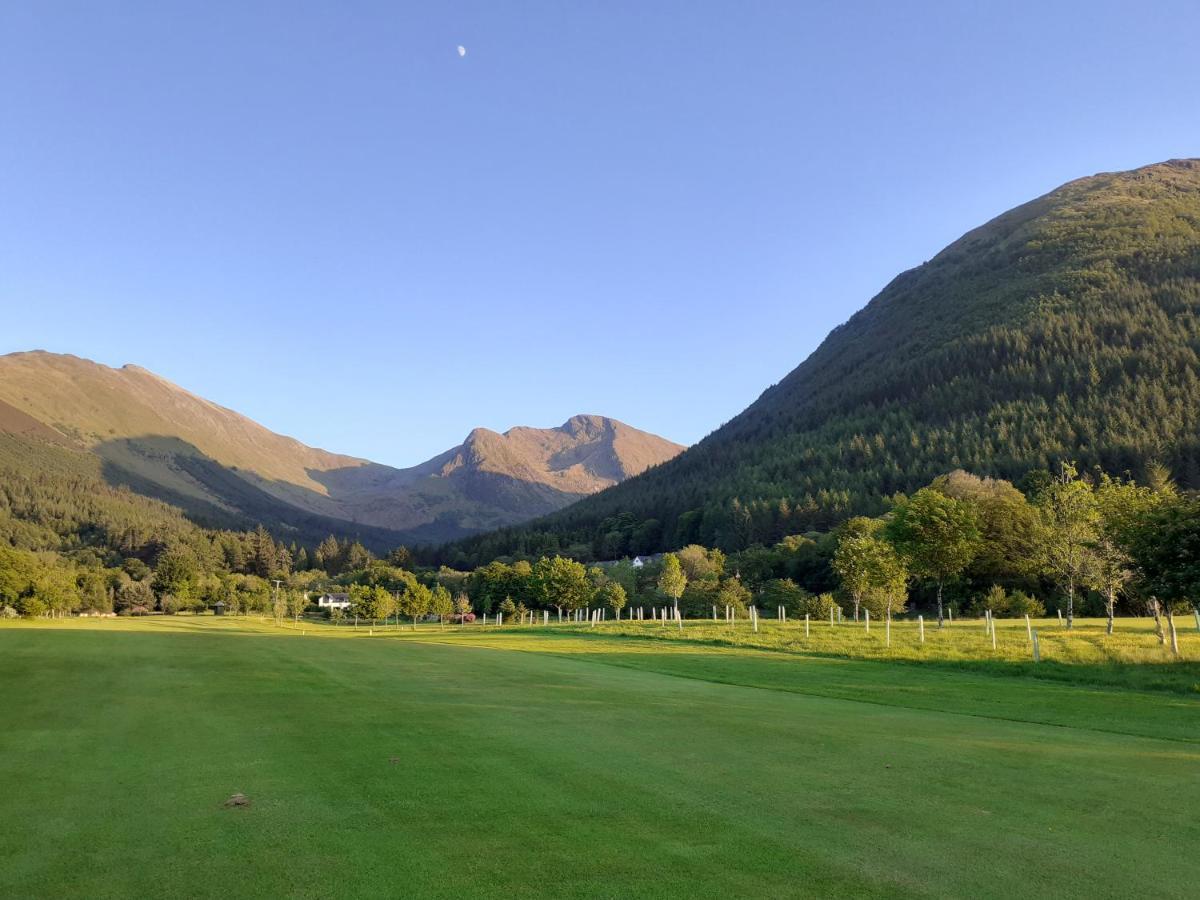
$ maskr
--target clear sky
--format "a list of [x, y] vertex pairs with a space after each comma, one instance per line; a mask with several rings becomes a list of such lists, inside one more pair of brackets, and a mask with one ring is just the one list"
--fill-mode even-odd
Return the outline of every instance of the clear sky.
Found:
[[460, 441], [473, 426], [555, 425], [578, 412], [606, 414], [685, 443], [694, 442], [749, 404], [892, 278], [986, 219], [1075, 177], [1200, 153], [1200, 3], [1189, 2], [699, 2], [523, 0], [519, 2], [73, 2], [0, 0], [0, 352], [43, 347], [117, 365], [133, 361], [305, 443], [410, 466]]

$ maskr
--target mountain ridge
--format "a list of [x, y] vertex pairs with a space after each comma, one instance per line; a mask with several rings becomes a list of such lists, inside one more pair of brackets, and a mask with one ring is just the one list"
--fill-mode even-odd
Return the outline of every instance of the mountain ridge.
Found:
[[266, 517], [287, 526], [289, 517], [311, 517], [389, 533], [398, 541], [430, 542], [501, 526], [548, 512], [673, 456], [683, 447], [604, 416], [580, 415], [551, 430], [517, 426], [502, 434], [474, 428], [463, 443], [417, 466], [400, 469], [302, 444], [132, 363], [115, 369], [74, 355], [27, 351], [0, 356], [0, 430], [65, 442], [103, 458], [109, 480], [201, 510], [206, 518], [227, 516], [231, 522]]

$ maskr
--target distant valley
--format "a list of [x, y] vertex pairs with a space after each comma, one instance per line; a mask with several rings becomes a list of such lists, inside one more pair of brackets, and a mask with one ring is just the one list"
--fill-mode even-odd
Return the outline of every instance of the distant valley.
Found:
[[502, 434], [477, 427], [461, 444], [415, 467], [401, 469], [304, 445], [192, 393], [138, 366], [112, 368], [73, 356], [37, 351], [0, 356], [0, 432], [10, 441], [32, 449], [22, 459], [39, 460], [38, 443], [59, 452], [88, 453], [100, 458], [105, 479], [178, 506], [198, 522], [209, 526], [243, 528], [263, 523], [283, 537], [312, 542], [326, 532], [354, 536], [376, 545], [438, 542], [517, 523], [547, 514], [671, 459], [684, 447], [602, 415], [578, 415], [556, 428], [515, 427]]

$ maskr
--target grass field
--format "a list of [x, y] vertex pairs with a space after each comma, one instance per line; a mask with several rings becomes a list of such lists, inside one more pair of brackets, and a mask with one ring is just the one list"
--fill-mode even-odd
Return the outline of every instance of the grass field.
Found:
[[[1186, 687], [1195, 663], [1144, 662], [1191, 673], [1144, 685], [1095, 682], [1086, 670], [1113, 668], [1111, 661], [1073, 663], [1081, 678], [1010, 677], [1001, 665], [890, 662], [791, 646], [789, 633], [759, 632], [762, 647], [719, 644], [701, 628], [670, 639], [633, 628], [375, 631], [307, 624], [303, 633], [250, 619], [175, 618], [39, 622], [0, 625], [0, 823], [0, 894], [13, 897], [212, 896], [922, 896], [1189, 897], [1197, 894], [1200, 784], [1200, 695]], [[221, 803], [236, 791], [249, 796], [250, 808], [226, 810]]]
[[[780, 622], [761, 618], [757, 633], [747, 620], [732, 624], [687, 620], [682, 628], [657, 622], [613, 622], [602, 625], [602, 633], [669, 641], [703, 642], [718, 646], [749, 647], [803, 654], [916, 663], [980, 672], [1102, 685], [1200, 694], [1200, 638], [1193, 615], [1175, 617], [1181, 660], [1176, 660], [1156, 638], [1152, 618], [1118, 619], [1113, 635], [1107, 635], [1105, 619], [1078, 619], [1069, 631], [1055, 618], [1033, 620], [1027, 625], [1023, 619], [995, 619], [995, 646], [981, 619], [960, 620], [939, 630], [934, 622], [925, 624], [922, 642], [918, 623], [910, 619], [892, 621], [890, 631], [885, 623], [813, 621], [806, 626], [804, 620]], [[1034, 663], [1030, 631], [1038, 636], [1041, 662]], [[583, 633], [595, 633], [587, 624], [569, 626]]]

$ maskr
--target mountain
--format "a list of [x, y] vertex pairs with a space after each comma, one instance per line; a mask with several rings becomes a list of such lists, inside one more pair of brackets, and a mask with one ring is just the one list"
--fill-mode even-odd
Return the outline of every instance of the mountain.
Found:
[[1064, 460], [1138, 476], [1151, 461], [1163, 463], [1185, 487], [1200, 486], [1200, 160], [1174, 160], [1131, 171], [1102, 174], [1070, 182], [969, 232], [927, 262], [896, 277], [863, 309], [828, 335], [815, 352], [738, 416], [667, 464], [527, 526], [469, 540], [447, 550], [446, 556], [461, 563], [513, 552], [539, 552], [562, 547], [604, 558], [669, 548], [696, 541], [732, 549], [834, 524], [852, 513], [879, 513], [893, 493], [912, 490], [955, 468], [1014, 479]]
[[76, 357], [38, 351], [0, 356], [0, 429], [10, 441], [45, 442], [97, 456], [106, 480], [178, 506], [202, 523], [222, 527], [246, 527], [261, 522], [291, 538], [309, 542], [329, 533], [357, 536], [374, 545], [444, 540], [541, 516], [641, 472], [679, 453], [682, 447], [609, 418], [577, 415], [556, 429], [515, 428], [503, 434], [477, 428], [458, 446], [414, 468], [399, 469], [306, 446], [189, 392], [144, 369], [130, 365], [115, 369]]

